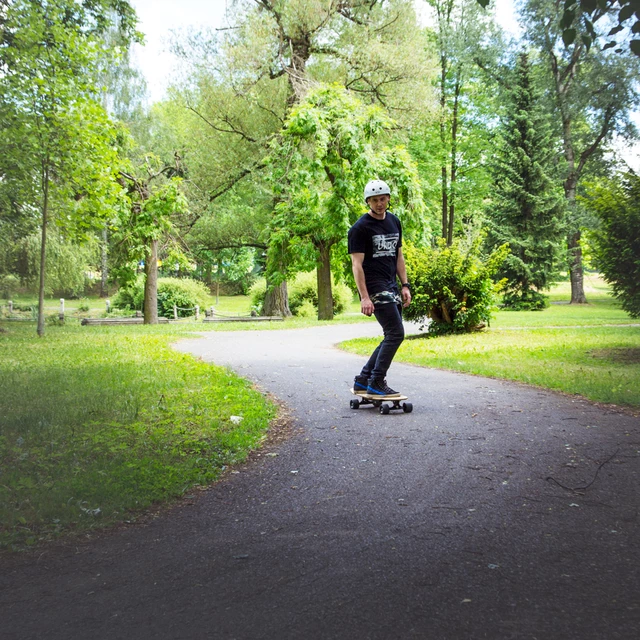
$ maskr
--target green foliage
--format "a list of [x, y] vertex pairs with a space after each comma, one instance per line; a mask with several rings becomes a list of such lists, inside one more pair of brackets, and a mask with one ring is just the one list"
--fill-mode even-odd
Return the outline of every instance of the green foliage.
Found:
[[[317, 277], [314, 272], [298, 273], [288, 287], [289, 297], [289, 306], [293, 315], [301, 316], [300, 310], [304, 307], [306, 303], [310, 303], [317, 314], [318, 299], [317, 282]], [[334, 314], [338, 314], [343, 313], [353, 297], [353, 293], [346, 284], [332, 282], [333, 308]]]
[[294, 108], [279, 139], [274, 141], [270, 158], [272, 186], [280, 201], [271, 225], [270, 246], [274, 253], [287, 247], [295, 247], [289, 256], [294, 271], [296, 247], [301, 242], [309, 242], [315, 247], [332, 245], [345, 241], [347, 230], [364, 211], [362, 188], [372, 177], [381, 176], [390, 184], [393, 193], [392, 208], [403, 221], [409, 235], [414, 231], [429, 235], [429, 226], [423, 215], [424, 209], [417, 171], [405, 149], [386, 147], [380, 144], [381, 136], [395, 124], [379, 106], [364, 104], [348, 91], [337, 85], [320, 85], [312, 90], [300, 104]]
[[[48, 296], [55, 293], [65, 297], [76, 297], [84, 293], [87, 283], [86, 272], [98, 262], [97, 245], [94, 239], [90, 239], [86, 242], [79, 244], [73, 242], [54, 232], [50, 233], [46, 248], [45, 292]], [[18, 270], [26, 286], [33, 291], [37, 290], [40, 270], [40, 235], [33, 234], [23, 239], [15, 248]]]
[[601, 222], [601, 228], [593, 232], [595, 260], [596, 264], [612, 288], [623, 309], [633, 317], [640, 317], [640, 217], [640, 177], [630, 172], [620, 178], [602, 181], [593, 188], [586, 202], [597, 214]]
[[[178, 308], [178, 317], [192, 316], [194, 313], [193, 309], [197, 304], [203, 311], [207, 304], [209, 296], [209, 292], [203, 283], [189, 278], [159, 278], [158, 283], [158, 315], [162, 317], [173, 318], [173, 309], [174, 303]], [[120, 288], [112, 300], [113, 307], [120, 309], [143, 310], [145, 276], [138, 276], [136, 280]]]
[[17, 291], [19, 287], [20, 283], [19, 278], [12, 274], [7, 274], [0, 277], [0, 297], [9, 300]]
[[[112, 239], [117, 248], [113, 255], [115, 263], [112, 273], [120, 283], [124, 284], [135, 280], [139, 263], [148, 259], [150, 242], [170, 238], [175, 229], [175, 217], [188, 212], [188, 203], [182, 187], [182, 179], [177, 176], [156, 185], [150, 185], [152, 178], [140, 179], [130, 176], [130, 183], [125, 200], [118, 210], [118, 216], [112, 226]], [[181, 250], [176, 249], [171, 242], [165, 252], [180, 264], [187, 265], [188, 261]], [[159, 171], [152, 176], [159, 179], [163, 171]]]
[[506, 280], [503, 304], [514, 309], [541, 309], [545, 307], [545, 297], [539, 292], [548, 288], [558, 273], [561, 261], [564, 256], [563, 245], [563, 196], [561, 185], [550, 178], [554, 156], [554, 143], [548, 121], [539, 93], [534, 84], [531, 65], [527, 54], [519, 54], [513, 79], [506, 91], [507, 109], [499, 127], [495, 152], [491, 165], [494, 185], [487, 213], [488, 225], [487, 246], [492, 249], [508, 242], [511, 251], [497, 275]]
[[439, 239], [436, 248], [417, 248], [408, 244], [404, 248], [408, 277], [412, 285], [412, 303], [403, 313], [408, 320], [423, 321], [430, 317], [429, 333], [435, 335], [473, 331], [483, 328], [490, 320], [502, 282], [495, 283], [493, 279], [508, 254], [508, 246], [504, 245], [496, 249], [484, 259], [480, 251], [483, 239], [480, 235], [465, 252], [459, 241], [455, 241], [451, 246], [447, 246], [445, 239]]

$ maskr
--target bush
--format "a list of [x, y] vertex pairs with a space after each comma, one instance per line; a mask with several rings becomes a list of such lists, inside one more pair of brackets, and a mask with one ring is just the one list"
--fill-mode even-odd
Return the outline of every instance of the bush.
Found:
[[425, 321], [430, 318], [429, 332], [437, 335], [441, 334], [469, 332], [483, 328], [489, 321], [504, 282], [494, 283], [493, 278], [508, 254], [508, 246], [504, 245], [495, 250], [483, 262], [480, 251], [483, 238], [479, 236], [465, 254], [458, 241], [448, 247], [444, 239], [440, 239], [436, 247], [419, 249], [407, 244], [404, 248], [408, 277], [412, 285], [412, 303], [403, 313], [408, 320]]
[[253, 285], [249, 288], [249, 294], [252, 311], [261, 316], [263, 310], [264, 301], [266, 293], [266, 282], [265, 278], [257, 278]]
[[[317, 280], [315, 272], [297, 273], [295, 277], [288, 285], [289, 307], [293, 315], [301, 317], [310, 317], [317, 316], [318, 297], [317, 292]], [[350, 288], [344, 283], [340, 282], [336, 284], [332, 279], [332, 287], [333, 307], [334, 315], [344, 312], [353, 298], [353, 294]], [[257, 280], [250, 290], [251, 305], [258, 313], [262, 313], [266, 289], [266, 281], [262, 278]], [[313, 313], [309, 313], [312, 308]]]
[[632, 317], [640, 317], [640, 235], [637, 231], [640, 227], [640, 177], [629, 172], [620, 180], [612, 180], [599, 184], [591, 194], [591, 204], [601, 221], [601, 228], [593, 233], [595, 244], [594, 251], [596, 264], [605, 278], [612, 286], [613, 293], [620, 302], [623, 309]]
[[9, 300], [17, 291], [20, 285], [18, 277], [12, 274], [8, 274], [0, 277], [0, 297]]
[[525, 290], [521, 289], [504, 294], [502, 302], [505, 309], [516, 311], [532, 311], [543, 310], [549, 306], [549, 297], [532, 289]]
[[142, 310], [144, 299], [144, 285], [145, 277], [140, 274], [135, 280], [124, 286], [120, 287], [111, 300], [113, 308], [125, 310]]
[[[192, 310], [197, 304], [202, 310], [206, 307], [208, 300], [208, 291], [204, 283], [188, 278], [159, 278], [157, 296], [158, 304], [158, 315], [162, 317], [173, 318], [173, 309], [174, 303], [178, 308], [178, 317], [184, 317], [194, 315]], [[139, 276], [134, 283], [126, 287], [122, 287], [113, 298], [112, 303], [114, 307], [119, 309], [142, 310], [144, 301], [144, 276]]]

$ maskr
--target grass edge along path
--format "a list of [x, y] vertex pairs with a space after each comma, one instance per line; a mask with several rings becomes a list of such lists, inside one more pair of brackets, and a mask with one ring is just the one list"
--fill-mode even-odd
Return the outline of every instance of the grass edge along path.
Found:
[[[630, 407], [636, 409], [640, 408], [640, 325], [623, 327], [605, 326], [558, 327], [550, 328], [540, 327], [517, 330], [491, 329], [478, 333], [437, 337], [408, 336], [393, 361], [519, 382], [583, 397], [596, 402]], [[363, 355], [369, 354], [377, 343], [376, 339], [357, 339], [342, 343], [340, 348]]]
[[228, 465], [243, 461], [250, 451], [260, 446], [277, 411], [275, 405], [241, 378], [227, 370], [175, 351], [170, 344], [190, 334], [176, 327], [78, 327], [48, 327], [46, 337], [38, 339], [31, 324], [4, 324], [0, 333], [0, 475], [0, 548], [18, 549], [66, 534], [86, 532], [131, 519], [151, 506], [181, 496], [194, 487], [214, 482]]

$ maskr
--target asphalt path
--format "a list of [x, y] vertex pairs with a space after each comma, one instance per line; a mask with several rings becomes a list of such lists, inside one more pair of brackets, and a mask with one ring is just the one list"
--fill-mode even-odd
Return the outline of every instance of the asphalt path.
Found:
[[181, 342], [176, 348], [231, 368], [287, 403], [295, 429], [285, 442], [271, 444], [207, 491], [142, 525], [122, 529], [88, 542], [0, 560], [0, 638], [316, 639], [501, 639], [626, 640], [640, 637], [640, 418], [586, 401], [513, 383], [393, 363], [388, 378], [391, 385], [410, 396], [414, 412], [383, 415], [373, 408], [349, 409], [349, 387], [364, 358], [336, 350], [335, 343], [350, 337], [379, 334], [376, 323], [278, 331], [215, 332]]

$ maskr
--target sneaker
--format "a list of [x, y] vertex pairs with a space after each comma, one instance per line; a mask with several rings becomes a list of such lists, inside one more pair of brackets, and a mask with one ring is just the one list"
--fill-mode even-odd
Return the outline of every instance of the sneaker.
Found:
[[397, 392], [392, 389], [387, 385], [386, 380], [375, 379], [371, 378], [368, 383], [367, 393], [374, 395], [387, 396], [400, 396], [401, 394]]
[[355, 394], [366, 394], [368, 386], [368, 377], [361, 375], [357, 375], [354, 380], [353, 387]]

